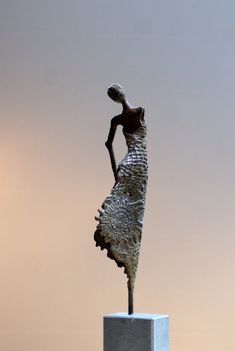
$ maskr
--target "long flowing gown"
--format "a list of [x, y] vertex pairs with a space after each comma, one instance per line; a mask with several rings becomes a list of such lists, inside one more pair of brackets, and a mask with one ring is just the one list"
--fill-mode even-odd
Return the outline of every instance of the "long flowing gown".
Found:
[[123, 132], [126, 140], [128, 151], [124, 158], [118, 166], [118, 180], [111, 191], [110, 195], [105, 199], [99, 211], [100, 215], [96, 218], [99, 222], [96, 229], [94, 237], [96, 242], [96, 246], [100, 246], [103, 251], [104, 247], [108, 251], [107, 256], [115, 260], [119, 267], [124, 267], [129, 280], [130, 287], [134, 290], [134, 287], [140, 249], [144, 213], [147, 182], [147, 161], [146, 138], [146, 132], [147, 128], [144, 119], [142, 119], [138, 128], [134, 133], [130, 134]]

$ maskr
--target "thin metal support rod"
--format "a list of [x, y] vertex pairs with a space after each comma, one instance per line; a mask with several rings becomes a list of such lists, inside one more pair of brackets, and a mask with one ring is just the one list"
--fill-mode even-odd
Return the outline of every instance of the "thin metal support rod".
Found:
[[128, 284], [128, 314], [130, 315], [134, 313], [134, 307], [133, 294], [133, 290], [130, 286], [130, 284]]

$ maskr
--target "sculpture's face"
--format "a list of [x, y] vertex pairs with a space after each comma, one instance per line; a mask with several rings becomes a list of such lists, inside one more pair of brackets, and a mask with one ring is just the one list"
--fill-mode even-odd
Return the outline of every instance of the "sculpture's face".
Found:
[[107, 93], [110, 98], [115, 101], [119, 103], [121, 103], [125, 98], [125, 94], [124, 90], [121, 85], [117, 84], [112, 84], [108, 89]]

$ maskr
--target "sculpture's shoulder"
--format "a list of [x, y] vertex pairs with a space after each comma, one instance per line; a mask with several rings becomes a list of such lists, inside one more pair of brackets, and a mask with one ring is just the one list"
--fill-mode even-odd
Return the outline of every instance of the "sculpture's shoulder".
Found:
[[120, 114], [115, 116], [111, 119], [111, 125], [117, 125], [122, 124], [123, 120], [123, 116], [124, 115]]
[[140, 121], [144, 121], [145, 109], [142, 107], [137, 107], [136, 110], [137, 114], [139, 115]]
[[145, 109], [142, 107], [140, 106], [135, 108], [136, 112], [140, 112], [139, 113], [144, 111]]

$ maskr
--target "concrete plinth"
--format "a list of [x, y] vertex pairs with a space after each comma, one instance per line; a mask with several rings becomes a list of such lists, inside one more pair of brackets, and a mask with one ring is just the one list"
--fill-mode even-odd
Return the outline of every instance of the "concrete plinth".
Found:
[[104, 351], [168, 351], [168, 325], [169, 319], [167, 315], [151, 314], [135, 314], [129, 315], [125, 313], [116, 313], [110, 315], [104, 316]]

